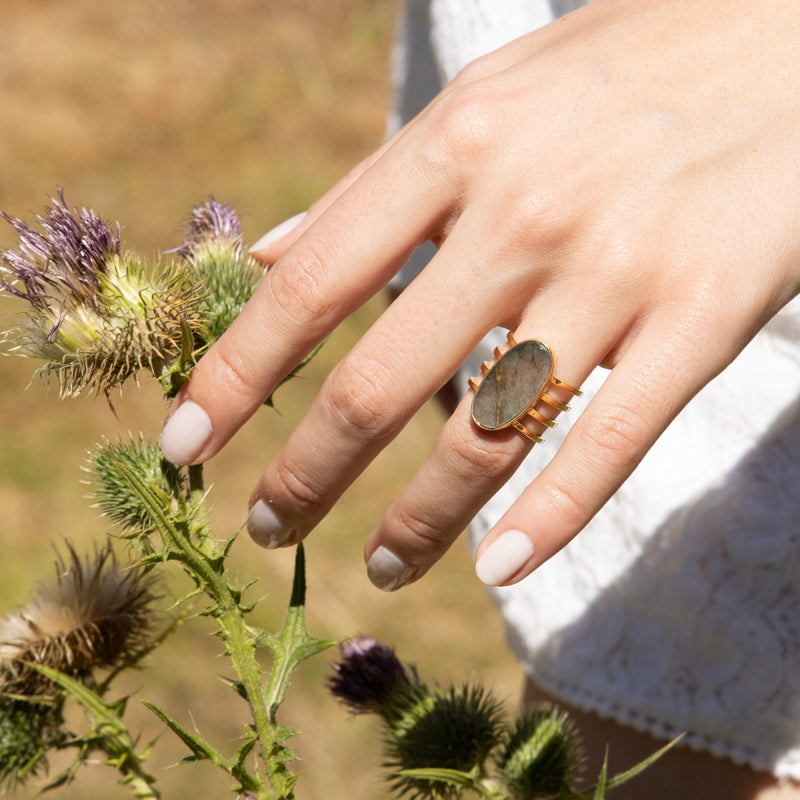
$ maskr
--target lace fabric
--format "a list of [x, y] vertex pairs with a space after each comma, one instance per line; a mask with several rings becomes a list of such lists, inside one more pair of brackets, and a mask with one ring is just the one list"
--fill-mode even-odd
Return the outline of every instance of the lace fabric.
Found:
[[[525, 669], [549, 692], [583, 708], [665, 738], [687, 730], [687, 745], [800, 781], [800, 412], [800, 300], [795, 300], [762, 330], [734, 363], [696, 397], [655, 445], [631, 478], [577, 539], [520, 585], [491, 591], [506, 622], [510, 644]], [[409, 0], [395, 54], [395, 110], [389, 124], [390, 132], [415, 115], [466, 62], [581, 5], [580, 0]], [[586, 394], [535, 449], [511, 481], [489, 502], [471, 526], [471, 541], [475, 546], [556, 451], [578, 414], [602, 383], [605, 374], [599, 369], [584, 386]], [[505, 339], [505, 331], [493, 331], [458, 375], [463, 384]], [[408, 284], [432, 255], [430, 246], [414, 255], [394, 283]]]
[[[627, 483], [573, 542], [521, 584], [492, 592], [506, 622], [511, 646], [531, 675], [550, 692], [584, 708], [665, 738], [687, 730], [686, 744], [800, 781], [800, 410], [800, 301], [794, 301], [749, 345], [737, 360], [693, 400], [656, 444]], [[571, 425], [567, 415], [476, 519], [470, 532], [475, 546], [556, 450]], [[603, 376], [591, 380], [585, 401], [589, 402]], [[778, 332], [795, 332], [791, 341]]]

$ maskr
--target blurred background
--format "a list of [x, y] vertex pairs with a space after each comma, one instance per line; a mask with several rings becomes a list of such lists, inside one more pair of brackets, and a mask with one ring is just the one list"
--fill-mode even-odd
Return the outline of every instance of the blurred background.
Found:
[[[3, 0], [0, 39], [0, 209], [32, 222], [60, 186], [69, 204], [91, 206], [105, 219], [123, 223], [123, 244], [149, 254], [178, 245], [191, 207], [211, 194], [240, 211], [247, 242], [304, 208], [381, 142], [389, 99], [389, 56], [400, 0], [135, 0], [118, 4], [94, 0]], [[515, 705], [522, 678], [505, 648], [501, 623], [473, 572], [466, 545], [460, 540], [436, 569], [417, 584], [391, 596], [371, 588], [361, 560], [364, 539], [426, 454], [442, 421], [437, 409], [429, 404], [363, 476], [308, 541], [308, 626], [313, 634], [340, 640], [364, 632], [390, 643], [432, 683], [479, 679]], [[105, 539], [108, 528], [87, 499], [81, 466], [87, 450], [98, 440], [140, 431], [156, 439], [166, 409], [155, 386], [145, 383], [108, 403], [91, 397], [63, 401], [32, 376], [34, 362], [8, 357], [0, 362], [0, 615], [14, 610], [53, 569], [53, 548], [68, 539], [84, 550]], [[323, 682], [333, 651], [306, 663], [297, 673], [280, 721], [301, 731], [296, 740], [299, 798], [368, 800], [389, 796], [381, 780], [378, 730], [371, 719], [350, 717], [328, 696]], [[206, 620], [191, 619], [146, 661], [145, 669], [127, 678], [130, 724], [146, 744], [164, 729], [136, 700], [151, 699], [190, 728], [193, 724], [222, 749], [232, 751], [247, 714], [221, 679], [230, 674]], [[262, 468], [302, 414], [327, 372], [381, 311], [383, 298], [375, 298], [342, 325], [301, 378], [278, 390], [275, 410], [264, 409], [207, 469], [217, 536], [228, 536], [244, 524], [248, 494]], [[233, 560], [242, 579], [258, 578], [256, 622], [272, 630], [280, 624], [289, 595], [293, 553], [261, 551], [243, 536], [234, 547]], [[186, 753], [168, 732], [161, 737], [147, 766], [159, 779], [164, 797], [229, 797], [229, 783], [207, 765], [172, 766]], [[110, 769], [97, 764], [52, 796], [84, 799], [129, 797]], [[14, 796], [36, 797], [43, 784], [33, 780]], [[16, 244], [12, 229], [1, 223], [0, 247]], [[14, 314], [14, 303], [0, 297], [0, 317]]]

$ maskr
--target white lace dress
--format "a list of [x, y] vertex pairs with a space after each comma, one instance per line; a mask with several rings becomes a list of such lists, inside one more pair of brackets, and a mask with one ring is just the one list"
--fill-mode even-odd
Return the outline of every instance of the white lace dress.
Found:
[[[549, 692], [582, 707], [663, 737], [687, 730], [686, 744], [800, 781], [800, 299], [777, 315], [724, 373], [703, 390], [664, 434], [627, 483], [574, 542], [520, 585], [491, 591], [507, 623], [509, 642], [526, 670]], [[411, 117], [468, 61], [584, 3], [553, 0], [409, 0], [395, 59], [396, 101], [392, 129]], [[586, 392], [508, 483], [476, 518], [471, 531], [474, 546], [552, 455], [605, 376], [599, 369], [585, 385]], [[463, 385], [506, 334], [495, 330], [459, 375]], [[410, 280], [431, 254], [422, 248], [397, 279], [400, 285]]]

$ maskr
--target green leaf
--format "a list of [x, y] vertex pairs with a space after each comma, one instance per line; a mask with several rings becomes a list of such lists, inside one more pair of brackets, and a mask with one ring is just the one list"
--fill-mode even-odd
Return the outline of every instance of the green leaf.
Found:
[[269, 407], [274, 407], [274, 394], [280, 386], [296, 377], [301, 370], [315, 357], [324, 345], [327, 339], [323, 339], [320, 343], [316, 345], [306, 357], [278, 383], [273, 391], [263, 403]]
[[627, 782], [638, 775], [658, 760], [670, 750], [683, 738], [684, 734], [681, 734], [666, 745], [636, 765], [625, 772], [615, 776], [608, 780], [607, 788], [610, 790], [619, 786]]
[[475, 771], [471, 772], [465, 772], [458, 770], [442, 768], [418, 768], [416, 769], [407, 769], [399, 771], [398, 775], [407, 778], [423, 781], [437, 781], [442, 782], [465, 789], [474, 788], [476, 783], [477, 775]]
[[41, 673], [51, 681], [64, 690], [75, 699], [92, 715], [97, 722], [113, 731], [128, 733], [120, 717], [120, 712], [123, 707], [119, 702], [113, 703], [108, 703], [88, 687], [79, 681], [53, 668], [43, 665], [30, 662], [30, 667]]
[[192, 733], [182, 726], [168, 714], [151, 702], [143, 701], [143, 704], [161, 719], [184, 743], [192, 752], [196, 760], [209, 760], [216, 766], [222, 767], [229, 771], [234, 766], [235, 762], [226, 758], [210, 745], [204, 737], [198, 733]]
[[260, 636], [259, 641], [271, 650], [274, 658], [273, 667], [267, 690], [267, 701], [273, 721], [276, 710], [285, 697], [292, 673], [301, 662], [335, 645], [335, 642], [315, 637], [308, 633], [305, 623], [305, 595], [306, 591], [305, 568], [305, 558], [303, 545], [299, 544], [296, 549], [294, 578], [290, 603], [282, 629], [277, 635], [269, 634]]
[[[640, 774], [669, 751], [683, 738], [684, 734], [682, 734], [628, 770], [608, 780], [606, 776], [607, 771], [605, 761], [596, 785], [574, 796], [580, 800], [590, 798], [597, 800], [605, 797], [605, 793], [626, 783]], [[603, 793], [597, 794], [598, 789]]]
[[31, 668], [35, 669], [69, 694], [86, 710], [93, 721], [93, 726], [85, 736], [75, 740], [74, 744], [81, 747], [83, 754], [94, 748], [106, 754], [108, 764], [115, 767], [121, 775], [121, 782], [130, 787], [136, 797], [151, 800], [161, 797], [153, 786], [155, 779], [144, 771], [142, 764], [143, 758], [135, 751], [135, 744], [122, 717], [127, 699], [111, 703], [105, 701], [89, 687], [77, 680], [57, 670], [40, 664], [30, 663]]
[[594, 800], [604, 800], [607, 786], [607, 768], [608, 752], [606, 751], [603, 764], [599, 775], [594, 797]]

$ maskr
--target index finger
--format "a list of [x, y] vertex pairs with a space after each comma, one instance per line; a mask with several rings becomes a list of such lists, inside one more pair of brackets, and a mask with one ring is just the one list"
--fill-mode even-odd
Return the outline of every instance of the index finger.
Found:
[[443, 178], [417, 160], [403, 156], [403, 138], [390, 149], [401, 148], [400, 158], [381, 159], [369, 168], [303, 233], [266, 274], [255, 293], [229, 329], [201, 360], [174, 402], [161, 436], [164, 457], [176, 464], [199, 464], [217, 453], [282, 380], [338, 323], [378, 291], [403, 264], [415, 246], [428, 237], [435, 221], [446, 209], [435, 201], [449, 194], [438, 190]]

